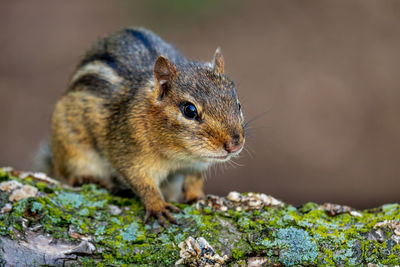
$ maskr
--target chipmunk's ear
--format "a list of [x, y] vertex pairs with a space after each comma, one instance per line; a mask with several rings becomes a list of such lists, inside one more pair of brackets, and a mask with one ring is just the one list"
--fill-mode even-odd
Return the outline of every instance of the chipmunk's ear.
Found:
[[156, 85], [157, 90], [158, 88], [158, 94], [160, 99], [162, 99], [168, 91], [170, 87], [172, 82], [175, 78], [177, 73], [176, 66], [170, 61], [165, 57], [161, 56], [159, 56], [156, 61], [154, 65], [154, 69], [153, 69]]
[[220, 46], [218, 47], [215, 52], [213, 61], [212, 63], [214, 72], [220, 74], [224, 74], [224, 61]]

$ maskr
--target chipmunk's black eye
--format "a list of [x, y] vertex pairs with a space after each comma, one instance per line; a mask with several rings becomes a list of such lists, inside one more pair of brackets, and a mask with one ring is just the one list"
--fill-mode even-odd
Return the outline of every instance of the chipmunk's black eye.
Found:
[[195, 108], [194, 104], [188, 102], [181, 105], [181, 109], [184, 116], [188, 119], [196, 119], [198, 117], [198, 113], [196, 107]]
[[240, 112], [241, 110], [241, 105], [242, 104], [238, 103], [238, 108]]

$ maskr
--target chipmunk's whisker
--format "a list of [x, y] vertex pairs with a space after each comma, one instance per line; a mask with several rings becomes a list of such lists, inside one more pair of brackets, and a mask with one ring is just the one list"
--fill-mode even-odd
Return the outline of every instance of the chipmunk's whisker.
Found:
[[244, 165], [234, 161], [234, 159], [233, 161], [232, 159], [228, 161], [235, 165], [239, 167], [243, 167]]

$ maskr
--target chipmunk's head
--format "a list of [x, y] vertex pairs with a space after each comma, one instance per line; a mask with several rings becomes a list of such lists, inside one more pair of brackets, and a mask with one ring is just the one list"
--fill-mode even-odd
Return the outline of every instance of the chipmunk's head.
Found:
[[245, 142], [244, 119], [234, 83], [224, 74], [224, 63], [221, 51], [217, 49], [212, 63], [204, 64], [192, 62], [180, 65], [175, 65], [165, 57], [159, 56], [154, 65], [154, 79], [155, 83], [154, 90], [156, 100], [155, 108], [159, 111], [156, 124], [159, 132], [163, 136], [169, 136], [165, 142], [168, 155], [177, 159], [198, 161], [211, 163], [226, 161], [240, 153]]

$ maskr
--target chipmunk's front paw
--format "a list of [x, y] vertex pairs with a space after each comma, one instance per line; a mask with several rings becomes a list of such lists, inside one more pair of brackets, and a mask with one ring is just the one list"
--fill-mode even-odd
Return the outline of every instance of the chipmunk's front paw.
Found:
[[151, 204], [146, 207], [146, 213], [144, 221], [145, 224], [147, 224], [151, 216], [155, 216], [157, 219], [159, 224], [165, 228], [166, 228], [165, 220], [165, 216], [171, 223], [177, 224], [177, 222], [173, 215], [169, 212], [171, 211], [175, 213], [181, 212], [181, 210], [173, 205], [169, 203], [164, 201], [159, 201], [161, 202], [153, 203]]

